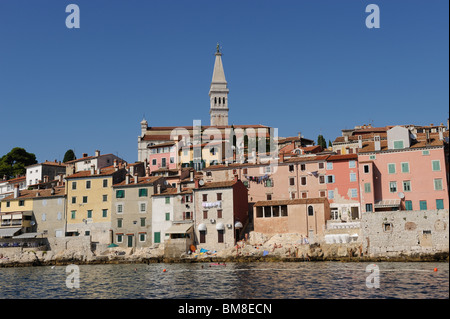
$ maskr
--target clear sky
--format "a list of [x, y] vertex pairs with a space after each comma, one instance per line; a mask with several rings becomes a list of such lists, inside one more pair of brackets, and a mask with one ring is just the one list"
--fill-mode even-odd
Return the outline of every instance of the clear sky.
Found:
[[[140, 122], [144, 115], [150, 126], [192, 125], [194, 118], [209, 126], [209, 87], [212, 75], [216, 43], [220, 42], [223, 53], [222, 59], [229, 89], [229, 124], [262, 124], [278, 128], [279, 136], [294, 136], [300, 131], [304, 137], [316, 140], [320, 133], [329, 141], [341, 135], [341, 130], [364, 124], [379, 126], [402, 124], [425, 125], [447, 123], [449, 100], [449, 0], [314, 0], [229, 0], [225, 1], [209, 0], [88, 0], [0, 0], [0, 109], [1, 129], [0, 156], [18, 146], [36, 154], [38, 161], [62, 159], [66, 150], [73, 148], [78, 158], [83, 152], [92, 155], [97, 148], [103, 153], [114, 153], [130, 162], [137, 161], [137, 138], [140, 133]], [[366, 28], [366, 6], [371, 3], [378, 4], [380, 11], [380, 29]], [[80, 7], [80, 29], [66, 28], [66, 6], [73, 3]]]

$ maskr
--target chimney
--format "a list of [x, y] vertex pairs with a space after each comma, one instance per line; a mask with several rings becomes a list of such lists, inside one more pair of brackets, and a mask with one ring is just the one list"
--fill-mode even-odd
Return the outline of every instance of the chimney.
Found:
[[55, 189], [53, 186], [51, 189], [51, 195], [54, 195], [55, 193]]
[[36, 192], [36, 197], [39, 197], [40, 196], [40, 192]]
[[284, 161], [284, 152], [280, 152], [279, 155], [279, 162], [283, 163]]
[[430, 142], [430, 132], [428, 129], [426, 132], [426, 143], [429, 144]]
[[134, 176], [134, 184], [137, 184], [138, 182], [138, 174], [134, 174], [133, 178]]
[[376, 151], [380, 151], [381, 149], [381, 147], [380, 136], [376, 135], [374, 138], [374, 150]]
[[82, 156], [83, 158], [88, 156], [88, 154], [87, 153], [83, 153]]
[[195, 188], [198, 189], [199, 187], [200, 182], [199, 184], [200, 179], [196, 179], [195, 182]]
[[182, 186], [181, 183], [178, 183], [177, 186], [179, 194], [182, 190]]
[[114, 168], [118, 168], [118, 163], [117, 159], [114, 159], [113, 164]]
[[17, 184], [15, 185], [14, 186], [14, 198], [18, 198], [20, 196], [19, 185]]
[[95, 155], [96, 157], [100, 156], [100, 151], [98, 150], [95, 151]]
[[362, 148], [362, 135], [358, 135], [358, 148]]
[[439, 129], [439, 140], [443, 141], [444, 140], [443, 133], [443, 128], [441, 127], [439, 127], [438, 131]]
[[91, 175], [94, 175], [95, 173], [95, 165], [91, 165], [90, 170]]
[[194, 179], [194, 171], [192, 170], [189, 172], [190, 176], [190, 181], [193, 181]]
[[58, 184], [56, 185], [61, 186], [63, 185], [63, 174], [59, 174], [58, 177]]
[[48, 175], [44, 175], [44, 183], [48, 183], [49, 179], [49, 176]]
[[126, 174], [125, 178], [127, 186], [130, 182], [130, 177], [132, 177], [128, 174]]
[[160, 194], [161, 194], [161, 184], [157, 184], [157, 192], [155, 193]]

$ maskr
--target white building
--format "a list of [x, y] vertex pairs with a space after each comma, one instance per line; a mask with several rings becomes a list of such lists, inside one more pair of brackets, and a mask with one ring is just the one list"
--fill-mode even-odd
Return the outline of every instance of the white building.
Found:
[[61, 174], [65, 175], [66, 171], [66, 163], [57, 162], [55, 159], [55, 162], [46, 161], [42, 163], [34, 164], [26, 167], [26, 186], [28, 187], [35, 184], [44, 183], [54, 180]]

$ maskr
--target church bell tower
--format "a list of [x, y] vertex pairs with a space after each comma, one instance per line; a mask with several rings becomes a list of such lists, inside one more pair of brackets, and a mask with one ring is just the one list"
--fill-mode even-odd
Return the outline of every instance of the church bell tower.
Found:
[[215, 55], [215, 61], [213, 73], [212, 80], [209, 93], [210, 99], [210, 126], [228, 126], [228, 96], [229, 90], [227, 86], [227, 82], [225, 78], [221, 56], [223, 55], [220, 51], [219, 45], [218, 43]]

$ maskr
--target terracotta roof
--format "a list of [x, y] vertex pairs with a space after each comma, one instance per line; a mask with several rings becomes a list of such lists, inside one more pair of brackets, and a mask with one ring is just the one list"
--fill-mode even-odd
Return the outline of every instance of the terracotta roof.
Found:
[[64, 166], [64, 167], [68, 165], [65, 163], [60, 162], [48, 161], [46, 160], [45, 162], [33, 164], [25, 167], [27, 168], [39, 165], [43, 165], [56, 166]]
[[126, 180], [124, 180], [119, 183], [114, 184], [113, 187], [127, 187], [143, 185], [151, 185], [153, 184], [160, 179], [164, 179], [163, 178], [162, 176], [151, 176], [149, 177], [138, 177], [138, 181], [136, 185], [134, 182], [134, 178], [132, 176], [130, 179], [129, 184], [126, 184]]
[[146, 147], [150, 149], [155, 148], [168, 146], [172, 146], [176, 144], [175, 143], [174, 141], [170, 142], [167, 142], [153, 145]]
[[74, 163], [80, 161], [81, 161], [89, 159], [98, 158], [104, 156], [110, 156], [114, 154], [110, 153], [108, 154], [102, 154], [97, 156], [93, 155], [94, 156], [88, 156], [77, 159], [76, 159], [69, 161], [65, 162], [65, 164]]
[[[443, 146], [444, 142], [438, 139], [438, 133], [430, 133], [430, 139], [427, 143], [426, 138], [426, 133], [417, 133], [417, 140], [411, 140], [411, 144], [409, 149], [421, 148], [439, 146]], [[375, 152], [374, 143], [373, 141], [367, 141], [363, 143], [363, 147], [358, 150], [359, 153]], [[381, 148], [380, 151], [388, 151], [388, 140], [381, 140], [380, 143]]]
[[204, 185], [199, 187], [199, 190], [207, 189], [220, 188], [224, 188], [231, 187], [238, 182], [234, 181], [236, 180], [232, 180], [230, 181], [211, 182], [206, 182]]
[[172, 188], [167, 188], [163, 190], [162, 190], [160, 194], [154, 194], [151, 196], [161, 196], [178, 195], [190, 194], [192, 193], [192, 189], [190, 188], [185, 188], [180, 192], [179, 193], [178, 188], [170, 187]]
[[26, 180], [26, 176], [21, 176], [7, 180], [8, 183], [15, 183], [19, 182], [24, 181]]
[[309, 156], [293, 157], [286, 159], [285, 159], [284, 163], [288, 163], [305, 162], [323, 161], [327, 160], [327, 158], [331, 155], [313, 155]]
[[287, 205], [308, 204], [326, 203], [329, 200], [326, 198], [303, 198], [301, 199], [281, 200], [260, 201], [259, 201], [255, 203], [254, 207], [265, 206], [272, 206]]
[[[97, 173], [97, 169], [96, 168], [94, 174], [91, 175], [91, 170], [80, 171], [66, 177], [66, 179], [77, 178], [82, 178], [92, 176], [92, 177], [99, 176], [107, 176], [111, 175], [116, 172], [114, 166], [109, 166], [100, 169], [100, 174]], [[119, 169], [124, 169], [121, 167], [119, 167]]]
[[[65, 196], [65, 187], [63, 186], [59, 186], [54, 188], [55, 192], [55, 194], [51, 195], [52, 189], [50, 188], [37, 190], [39, 189], [29, 190], [21, 190], [18, 197], [14, 199], [14, 194], [12, 194], [4, 198], [3, 201], [8, 200], [8, 201], [12, 200], [16, 200], [30, 198], [43, 198], [57, 196]], [[39, 196], [35, 196], [38, 194], [39, 192]]]
[[335, 155], [330, 155], [327, 160], [328, 161], [348, 160], [356, 160], [358, 158], [357, 154], [353, 153], [353, 154]]

